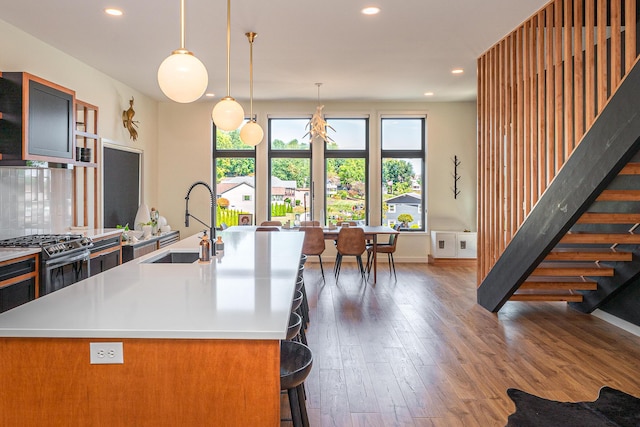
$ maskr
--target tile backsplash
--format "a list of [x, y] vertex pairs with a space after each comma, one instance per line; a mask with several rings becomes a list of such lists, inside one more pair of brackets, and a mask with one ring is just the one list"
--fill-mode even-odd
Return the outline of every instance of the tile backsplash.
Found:
[[73, 221], [73, 171], [66, 169], [22, 168], [0, 167], [0, 238], [6, 238], [24, 235], [57, 232], [68, 229]]

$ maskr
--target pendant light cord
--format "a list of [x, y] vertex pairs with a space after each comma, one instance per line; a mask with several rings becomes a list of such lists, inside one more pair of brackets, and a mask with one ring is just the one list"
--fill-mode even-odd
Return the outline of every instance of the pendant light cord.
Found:
[[230, 5], [231, 1], [227, 0], [227, 97], [230, 97], [230, 15], [231, 17], [230, 10]]
[[254, 121], [252, 104], [253, 102], [253, 42], [257, 34], [253, 32], [246, 33], [247, 38], [248, 37], [250, 45], [250, 121]]
[[185, 12], [185, 1], [181, 0], [181, 10], [180, 14], [181, 18], [181, 43], [180, 48], [181, 50], [185, 50], [185, 16], [184, 18]]

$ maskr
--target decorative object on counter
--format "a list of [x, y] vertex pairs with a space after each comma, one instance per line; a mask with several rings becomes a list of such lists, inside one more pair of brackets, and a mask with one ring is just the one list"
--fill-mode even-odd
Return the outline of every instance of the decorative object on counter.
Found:
[[220, 254], [224, 252], [224, 243], [222, 240], [222, 236], [219, 235], [215, 243], [215, 247], [216, 255]]
[[158, 227], [159, 213], [154, 206], [153, 208], [152, 206], [150, 213], [150, 224], [152, 227], [152, 234], [155, 235], [158, 233]]
[[[215, 227], [214, 229], [215, 221], [215, 197], [214, 192], [211, 186], [206, 183], [202, 181], [198, 181], [191, 185], [187, 192], [185, 199], [186, 202], [185, 207], [185, 226], [189, 228], [189, 218], [192, 217], [202, 224], [209, 228], [211, 238], [215, 238]], [[210, 197], [210, 225], [208, 225], [189, 213], [188, 204], [191, 191], [198, 185], [202, 185], [209, 191]]]
[[152, 235], [152, 231], [153, 229], [151, 225], [147, 224], [146, 224], [142, 226], [142, 233], [143, 231], [142, 238], [144, 238], [145, 239], [150, 237]]
[[458, 173], [458, 167], [461, 163], [461, 162], [454, 154], [454, 159], [452, 159], [452, 160], [454, 164], [454, 172], [452, 176], [453, 176], [454, 182], [454, 186], [452, 189], [454, 194], [454, 198], [457, 199], [457, 197], [460, 193], [460, 191], [458, 188], [458, 181], [460, 180], [460, 176]]
[[162, 62], [158, 70], [157, 76], [159, 85], [164, 94], [173, 101], [181, 103], [189, 103], [195, 101], [203, 95], [208, 85], [208, 74], [206, 68], [200, 60], [190, 51], [185, 48], [184, 11], [184, 0], [181, 0], [180, 18], [181, 38], [179, 49], [172, 51], [171, 55]]
[[138, 136], [137, 130], [134, 128], [138, 127], [138, 121], [134, 121], [133, 119], [135, 112], [133, 109], [134, 98], [132, 97], [129, 102], [129, 109], [123, 111], [122, 114], [123, 125], [128, 131], [130, 135], [130, 139], [131, 139], [135, 142]]
[[227, 0], [227, 96], [221, 99], [214, 107], [212, 111], [212, 118], [217, 128], [226, 131], [230, 131], [237, 130], [244, 119], [244, 111], [242, 107], [235, 99], [230, 96], [230, 11], [230, 0]]
[[203, 263], [210, 262], [211, 258], [211, 242], [207, 235], [207, 231], [205, 228], [204, 233], [200, 241], [199, 248], [199, 262]]
[[253, 32], [245, 33], [249, 41], [250, 47], [250, 111], [249, 120], [242, 128], [240, 132], [240, 140], [247, 145], [256, 147], [262, 140], [264, 135], [263, 129], [257, 123], [253, 114], [253, 110], [252, 106], [253, 100], [253, 43], [258, 33]]
[[139, 208], [136, 214], [134, 226], [134, 230], [142, 230], [143, 225], [149, 222], [150, 218], [150, 212], [148, 206], [144, 203], [142, 203]]
[[324, 105], [320, 105], [320, 87], [323, 83], [314, 83], [318, 88], [318, 106], [316, 107], [316, 111], [305, 128], [310, 130], [302, 137], [310, 136], [310, 141], [313, 142], [317, 138], [319, 138], [325, 142], [335, 142], [327, 135], [327, 127], [335, 132], [335, 129], [328, 125], [324, 119], [323, 112]]
[[122, 229], [123, 231], [121, 236], [121, 240], [124, 242], [128, 241], [129, 239], [129, 231], [128, 223], [123, 226], [119, 224], [116, 225], [116, 229]]

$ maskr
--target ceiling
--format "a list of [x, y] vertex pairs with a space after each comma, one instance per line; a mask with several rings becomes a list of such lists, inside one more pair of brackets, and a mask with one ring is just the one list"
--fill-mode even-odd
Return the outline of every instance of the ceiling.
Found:
[[[319, 97], [315, 82], [321, 82], [320, 99], [342, 101], [451, 101], [474, 100], [476, 95], [476, 59], [485, 51], [544, 5], [546, 0], [268, 0], [231, 0], [231, 95], [240, 100], [249, 100], [249, 43], [243, 33], [250, 31], [258, 32], [254, 45], [254, 100], [315, 100]], [[55, 0], [0, 0], [1, 19], [116, 79], [157, 100], [168, 101], [159, 89], [156, 76], [158, 66], [172, 51], [180, 47], [180, 0]], [[226, 1], [185, 0], [185, 47], [193, 52], [206, 66], [209, 76], [209, 91], [219, 98], [226, 94]], [[109, 17], [102, 10], [107, 7], [119, 7], [125, 12], [122, 17]], [[382, 8], [378, 15], [366, 16], [360, 13], [361, 8], [372, 5]], [[451, 70], [458, 67], [465, 69], [462, 75], [452, 75]], [[424, 92], [434, 92], [433, 96], [426, 98]]]

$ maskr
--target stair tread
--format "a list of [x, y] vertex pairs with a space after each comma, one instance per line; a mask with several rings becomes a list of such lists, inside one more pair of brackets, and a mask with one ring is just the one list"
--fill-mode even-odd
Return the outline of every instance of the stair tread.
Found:
[[640, 200], [640, 190], [603, 190], [601, 194], [597, 197], [596, 201], [635, 201]]
[[640, 174], [640, 163], [633, 162], [629, 162], [628, 164], [623, 167], [619, 174], [622, 175], [633, 175]]
[[603, 269], [611, 268], [611, 267], [599, 265], [598, 263], [591, 261], [557, 261], [545, 261], [541, 262], [537, 268], [543, 268], [541, 269], [550, 268], [584, 268], [588, 269], [592, 268]]
[[633, 257], [633, 253], [626, 251], [620, 251], [609, 248], [596, 248], [592, 247], [578, 248], [562, 247], [564, 248], [554, 248], [545, 258], [545, 260], [556, 261], [584, 261], [588, 260], [593, 261], [631, 261]]
[[560, 276], [556, 277], [552, 276], [543, 276], [541, 277], [536, 277], [534, 278], [530, 277], [526, 279], [524, 283], [533, 282], [552, 282], [575, 283], [577, 284], [582, 283], [598, 283], [594, 280], [580, 276]]
[[580, 243], [603, 244], [640, 244], [640, 234], [628, 233], [602, 233], [570, 232], [561, 237], [560, 243]]
[[539, 289], [541, 290], [535, 289], [518, 289], [515, 294], [526, 295], [572, 295], [577, 294], [571, 290], [565, 290], [563, 289], [559, 290]]
[[619, 213], [597, 212], [586, 212], [578, 219], [577, 223], [606, 224], [635, 224], [640, 223], [640, 213]]

